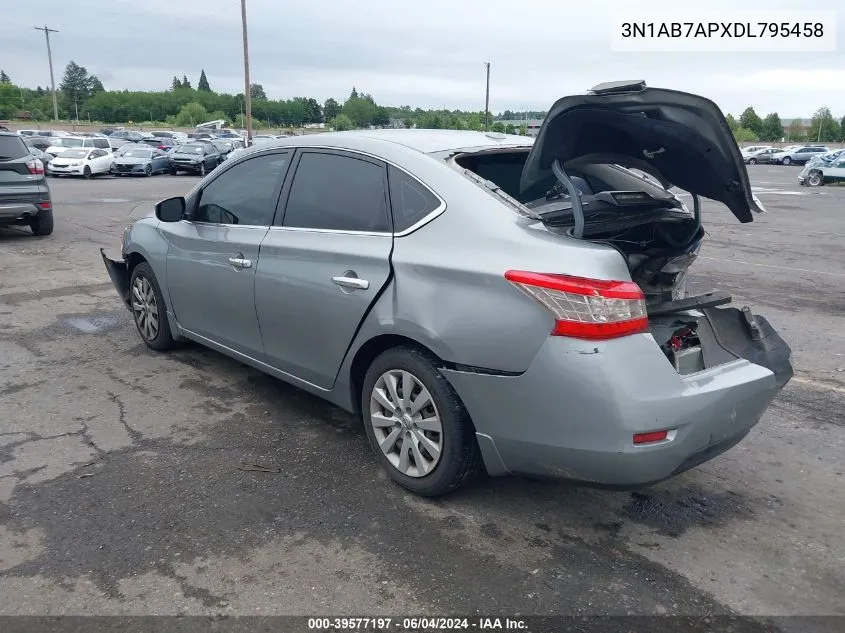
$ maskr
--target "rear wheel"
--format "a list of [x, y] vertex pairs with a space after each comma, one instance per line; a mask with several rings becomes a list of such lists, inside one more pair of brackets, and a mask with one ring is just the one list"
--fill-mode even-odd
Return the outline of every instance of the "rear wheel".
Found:
[[50, 235], [53, 231], [54, 225], [53, 212], [49, 211], [40, 214], [34, 218], [31, 219], [29, 223], [31, 229], [34, 235], [39, 236], [45, 236]]
[[478, 473], [481, 467], [480, 451], [475, 438], [475, 431], [469, 415], [453, 388], [437, 368], [431, 356], [413, 347], [399, 347], [387, 351], [376, 358], [367, 371], [362, 390], [362, 416], [369, 441], [384, 468], [396, 483], [417, 494], [429, 497], [437, 497], [457, 489]]
[[782, 159], [782, 164], [787, 166], [791, 164], [792, 161], [790, 157], [788, 156], [787, 156]]
[[822, 186], [823, 178], [821, 172], [814, 171], [809, 174], [807, 178], [807, 182], [809, 186]]
[[750, 164], [757, 164], [757, 160], [754, 158], [750, 158], [748, 162]]
[[160, 288], [150, 265], [146, 262], [142, 262], [133, 269], [130, 281], [130, 299], [134, 320], [139, 333], [146, 344], [152, 349], [162, 351], [172, 348], [174, 344], [167, 317], [165, 304]]

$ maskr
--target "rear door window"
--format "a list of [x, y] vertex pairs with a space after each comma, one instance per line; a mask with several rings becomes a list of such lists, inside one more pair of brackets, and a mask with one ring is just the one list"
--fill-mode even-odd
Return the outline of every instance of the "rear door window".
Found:
[[364, 232], [389, 232], [390, 226], [387, 205], [385, 169], [383, 165], [360, 158], [342, 154], [307, 151], [301, 155], [286, 204], [283, 223], [285, 227], [324, 230]]

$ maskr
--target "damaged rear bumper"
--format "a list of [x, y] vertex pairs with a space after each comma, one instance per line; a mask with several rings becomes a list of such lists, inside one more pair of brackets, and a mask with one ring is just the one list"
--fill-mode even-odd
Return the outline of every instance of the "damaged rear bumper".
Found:
[[101, 248], [101, 255], [110, 278], [114, 286], [127, 308], [131, 310], [131, 304], [129, 298], [129, 273], [127, 263], [122, 260], [116, 261], [107, 257], [103, 248]]
[[[684, 376], [674, 369], [650, 333], [601, 342], [550, 337], [527, 371], [518, 376], [485, 375], [450, 369], [442, 370], [465, 404], [474, 422], [485, 465], [491, 475], [517, 473], [573, 480], [611, 488], [630, 488], [659, 482], [712, 459], [742, 441], [792, 375], [789, 348], [762, 318], [756, 317], [757, 332], [749, 335], [740, 311], [705, 308], [712, 341], [719, 349], [708, 352], [704, 369]], [[649, 444], [634, 444], [633, 435], [669, 429], [669, 438]]]

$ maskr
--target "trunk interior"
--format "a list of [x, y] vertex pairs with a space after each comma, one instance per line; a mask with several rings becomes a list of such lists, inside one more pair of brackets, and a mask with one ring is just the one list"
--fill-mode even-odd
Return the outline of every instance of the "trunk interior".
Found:
[[[579, 194], [583, 211], [582, 239], [609, 245], [619, 251], [626, 260], [633, 280], [645, 293], [651, 333], [671, 364], [683, 376], [742, 358], [771, 369], [781, 386], [791, 378], [790, 350], [763, 317], [753, 315], [748, 308], [728, 307], [732, 299], [727, 293], [713, 292], [695, 296], [686, 296], [687, 271], [698, 256], [704, 236], [698, 199], [691, 197], [692, 209], [650, 175], [614, 165], [574, 161], [565, 166], [566, 172]], [[453, 159], [456, 165], [497, 186], [502, 193], [515, 200], [551, 232], [572, 235], [577, 220], [567, 190], [554, 175], [521, 192], [520, 179], [529, 150], [511, 148], [459, 155]]]

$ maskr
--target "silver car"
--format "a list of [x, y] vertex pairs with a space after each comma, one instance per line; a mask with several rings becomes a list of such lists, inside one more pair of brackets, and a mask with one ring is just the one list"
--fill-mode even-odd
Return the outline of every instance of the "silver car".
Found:
[[[765, 318], [733, 306], [724, 292], [687, 296], [684, 279], [703, 241], [700, 197], [722, 201], [742, 223], [763, 210], [751, 190], [743, 159], [719, 108], [700, 96], [618, 82], [555, 102], [536, 139], [492, 133], [436, 130], [369, 130], [293, 137], [254, 147], [225, 162], [185, 196], [160, 201], [153, 216], [137, 221], [124, 232], [121, 260], [102, 258], [146, 345], [164, 351], [183, 338], [196, 341], [361, 415], [370, 444], [393, 480], [417, 494], [436, 497], [458, 488], [483, 467], [491, 476], [515, 473], [564, 478], [601, 486], [635, 487], [660, 481], [713, 458], [745, 437], [792, 374], [790, 351]], [[668, 190], [672, 184], [692, 194], [690, 207]]]

